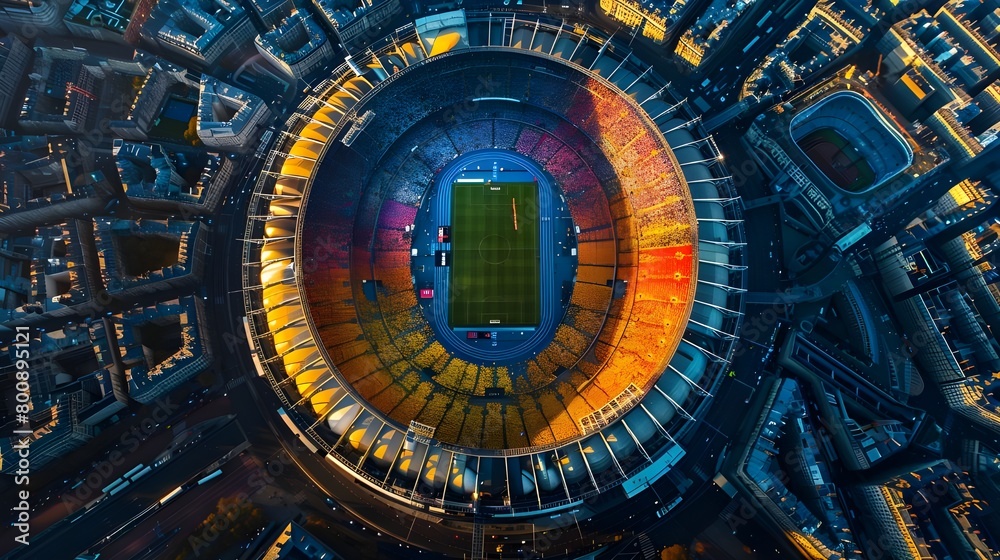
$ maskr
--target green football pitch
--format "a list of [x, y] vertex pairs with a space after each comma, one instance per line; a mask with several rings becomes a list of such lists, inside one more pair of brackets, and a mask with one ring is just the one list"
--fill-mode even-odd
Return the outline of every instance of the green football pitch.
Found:
[[799, 141], [799, 145], [803, 148], [807, 155], [816, 165], [826, 175], [839, 187], [851, 192], [856, 192], [864, 190], [871, 186], [876, 180], [875, 173], [870, 163], [863, 157], [857, 151], [848, 140], [831, 128], [820, 128], [808, 134]]
[[540, 313], [538, 215], [538, 196], [536, 183], [455, 183], [452, 196], [451, 257], [451, 294], [449, 308], [449, 323], [452, 328], [512, 326], [534, 326], [538, 324]]

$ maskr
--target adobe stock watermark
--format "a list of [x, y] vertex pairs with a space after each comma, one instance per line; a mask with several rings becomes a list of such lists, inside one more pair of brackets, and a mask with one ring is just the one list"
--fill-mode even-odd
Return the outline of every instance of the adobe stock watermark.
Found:
[[96, 463], [93, 468], [73, 491], [63, 495], [62, 501], [69, 514], [85, 506], [101, 495], [101, 491], [111, 480], [116, 468], [124, 464], [130, 454], [134, 452], [157, 430], [158, 426], [164, 422], [174, 413], [179, 410], [180, 405], [170, 401], [169, 396], [157, 400], [151, 413], [120, 436], [117, 444], [124, 449], [115, 449], [109, 453], [107, 457]]
[[[246, 480], [246, 485], [252, 489], [248, 492], [239, 492], [232, 501], [227, 501], [207, 525], [202, 526], [201, 530], [188, 536], [187, 543], [196, 557], [200, 557], [210, 549], [229, 530], [245, 519], [246, 516], [256, 514], [259, 510], [251, 497], [269, 488], [274, 487], [277, 480], [295, 466], [295, 462], [286, 450], [281, 450], [263, 466], [259, 465], [251, 471]], [[296, 437], [290, 441], [294, 452], [307, 452], [308, 450]], [[294, 502], [299, 503], [306, 499], [304, 495], [300, 492], [293, 497]]]
[[15, 361], [15, 415], [17, 426], [13, 432], [17, 440], [13, 446], [17, 459], [17, 467], [14, 473], [14, 483], [17, 488], [16, 503], [10, 508], [17, 514], [13, 526], [17, 531], [14, 541], [25, 546], [30, 545], [31, 511], [29, 483], [30, 479], [30, 437], [32, 433], [30, 422], [30, 387], [31, 367], [30, 334], [29, 327], [20, 326], [15, 329], [14, 355]]
[[747, 343], [754, 344], [762, 344], [763, 337], [771, 332], [781, 319], [788, 319], [788, 307], [794, 304], [795, 300], [790, 289], [775, 291], [776, 301], [759, 313], [746, 315], [739, 331], [739, 338], [733, 351], [733, 359], [740, 357], [748, 350]]
[[476, 80], [476, 86], [472, 96], [465, 98], [461, 103], [453, 105], [445, 109], [441, 117], [444, 124], [449, 125], [455, 124], [462, 121], [462, 119], [475, 115], [480, 107], [481, 99], [493, 96], [500, 90], [501, 86], [500, 82], [495, 81], [492, 74], [479, 75]]
[[241, 493], [236, 496], [235, 501], [227, 502], [211, 517], [211, 522], [206, 525], [198, 535], [189, 535], [188, 543], [196, 557], [200, 557], [205, 550], [211, 546], [243, 517], [249, 513], [257, 510], [247, 493]]

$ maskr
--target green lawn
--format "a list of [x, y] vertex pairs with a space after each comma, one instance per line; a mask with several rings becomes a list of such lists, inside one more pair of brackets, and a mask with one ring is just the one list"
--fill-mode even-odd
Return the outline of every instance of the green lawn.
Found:
[[[849, 170], [853, 170], [853, 173], [843, 173], [834, 167], [832, 161], [825, 159], [816, 160], [807, 150], [807, 154], [821, 170], [827, 176], [838, 186], [850, 192], [856, 192], [864, 190], [871, 186], [876, 179], [874, 170], [866, 159], [855, 153], [850, 142], [834, 130], [830, 128], [820, 128], [803, 137], [798, 144], [802, 146], [809, 146], [817, 142], [827, 142], [833, 145], [844, 155], [852, 159]], [[849, 179], [853, 176], [853, 181]]]
[[[452, 328], [463, 327], [534, 326], [538, 324], [540, 313], [538, 217], [537, 184], [531, 183], [456, 183], [453, 188], [451, 240], [452, 248], [449, 323]], [[515, 231], [514, 216], [515, 200], [517, 225]]]

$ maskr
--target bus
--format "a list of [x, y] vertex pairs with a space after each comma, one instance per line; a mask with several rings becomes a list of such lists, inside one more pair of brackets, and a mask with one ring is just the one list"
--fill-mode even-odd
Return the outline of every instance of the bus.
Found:
[[204, 477], [197, 481], [197, 485], [201, 485], [221, 475], [222, 471], [221, 468]]

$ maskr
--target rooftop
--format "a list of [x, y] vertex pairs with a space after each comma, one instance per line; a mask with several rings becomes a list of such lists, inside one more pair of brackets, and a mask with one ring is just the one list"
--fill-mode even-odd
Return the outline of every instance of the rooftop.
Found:
[[265, 49], [275, 57], [290, 65], [299, 62], [325, 43], [328, 39], [319, 24], [309, 15], [305, 11], [297, 10], [284, 20], [278, 27], [259, 36], [256, 40], [257, 44]]

